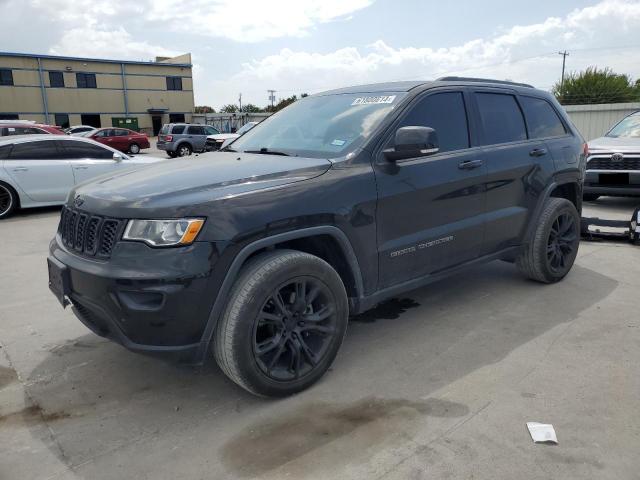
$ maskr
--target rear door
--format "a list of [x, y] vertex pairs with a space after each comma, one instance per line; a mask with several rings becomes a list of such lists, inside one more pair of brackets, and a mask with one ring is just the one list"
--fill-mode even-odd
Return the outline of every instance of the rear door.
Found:
[[59, 142], [52, 140], [15, 143], [4, 163], [5, 169], [22, 190], [33, 200], [39, 202], [64, 202], [69, 191], [74, 185], [73, 173], [69, 162], [59, 152], [56, 146]]
[[131, 131], [124, 129], [115, 129], [113, 138], [114, 140], [112, 145], [110, 145], [111, 147], [124, 152], [128, 151], [131, 140]]
[[61, 143], [64, 158], [69, 162], [72, 168], [74, 179], [76, 184], [83, 182], [99, 175], [112, 172], [119, 168], [124, 160], [118, 161], [113, 158], [114, 152], [100, 145], [78, 140], [67, 140]]
[[542, 189], [547, 185], [548, 177], [553, 171], [553, 160], [544, 141], [529, 138], [522, 108], [514, 91], [506, 89], [480, 88], [474, 90], [474, 95], [481, 142], [484, 146], [483, 158], [487, 161], [488, 174], [486, 188], [487, 223], [486, 230], [485, 253], [490, 254], [521, 243], [531, 213]]
[[484, 228], [486, 166], [483, 161], [482, 148], [477, 146], [472, 131], [472, 123], [467, 113], [468, 97], [462, 89], [442, 89], [428, 93], [417, 100], [389, 131], [383, 148], [392, 147], [396, 129], [405, 126], [427, 126], [435, 129], [439, 139], [439, 152], [432, 155], [392, 162], [385, 159], [381, 151], [374, 162], [378, 194], [377, 218], [380, 274], [380, 287], [384, 288], [397, 283], [440, 271], [475, 258], [479, 255], [483, 244]]
[[205, 147], [206, 137], [206, 132], [204, 127], [199, 125], [190, 125], [187, 129], [187, 136], [192, 144], [194, 151], [203, 151]]

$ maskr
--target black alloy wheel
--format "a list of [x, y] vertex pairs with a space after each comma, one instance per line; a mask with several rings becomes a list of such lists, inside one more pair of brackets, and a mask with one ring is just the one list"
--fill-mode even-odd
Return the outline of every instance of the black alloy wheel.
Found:
[[573, 258], [579, 242], [579, 235], [576, 223], [573, 216], [569, 213], [563, 213], [558, 216], [552, 224], [547, 245], [547, 260], [551, 269], [555, 272], [562, 272]]

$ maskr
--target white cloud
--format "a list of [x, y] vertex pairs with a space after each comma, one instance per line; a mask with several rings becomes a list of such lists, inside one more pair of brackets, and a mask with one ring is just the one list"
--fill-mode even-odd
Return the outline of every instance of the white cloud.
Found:
[[567, 62], [570, 70], [578, 70], [590, 65], [609, 66], [616, 70], [636, 76], [640, 76], [640, 65], [637, 61], [640, 46], [634, 50], [597, 50], [604, 46], [622, 46], [637, 42], [640, 25], [640, 3], [621, 0], [605, 0], [592, 6], [574, 10], [563, 18], [551, 17], [540, 23], [513, 27], [486, 39], [478, 39], [456, 46], [437, 49], [422, 47], [395, 48], [381, 39], [363, 49], [345, 47], [325, 54], [284, 49], [278, 53], [243, 64], [241, 69], [230, 81], [234, 90], [250, 90], [257, 85], [278, 89], [282, 92], [312, 92], [341, 86], [382, 81], [435, 78], [444, 75], [484, 76], [529, 82], [543, 88], [549, 88], [559, 76], [560, 59], [556, 51], [566, 48], [572, 53]]
[[257, 42], [273, 38], [306, 36], [315, 25], [348, 17], [352, 13], [371, 5], [374, 0], [219, 0], [183, 0], [177, 9], [174, 0], [154, 0], [147, 13], [149, 20], [165, 22], [170, 29], [174, 30], [230, 39], [240, 42]]

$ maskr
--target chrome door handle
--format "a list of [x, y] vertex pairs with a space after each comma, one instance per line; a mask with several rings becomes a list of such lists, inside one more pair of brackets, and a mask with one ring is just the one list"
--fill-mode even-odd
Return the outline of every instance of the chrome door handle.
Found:
[[74, 169], [79, 170], [89, 169], [88, 168], [88, 166], [75, 166]]
[[15, 172], [20, 172], [27, 171], [30, 169], [27, 167], [17, 167], [12, 170]]
[[543, 148], [535, 148], [529, 152], [529, 155], [533, 157], [539, 157], [543, 156], [547, 154], [547, 150]]

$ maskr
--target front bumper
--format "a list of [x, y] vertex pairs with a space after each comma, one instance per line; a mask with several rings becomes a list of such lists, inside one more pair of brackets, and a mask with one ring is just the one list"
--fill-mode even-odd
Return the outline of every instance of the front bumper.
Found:
[[587, 170], [583, 189], [583, 193], [615, 196], [640, 195], [640, 171], [636, 170]]
[[189, 247], [154, 249], [137, 242], [120, 242], [115, 246], [110, 259], [102, 260], [81, 256], [64, 246], [58, 234], [50, 244], [50, 258], [64, 268], [68, 286], [66, 294], [77, 317], [96, 334], [110, 339], [133, 351], [146, 352], [177, 352], [186, 362], [196, 358], [202, 350], [202, 337], [215, 297], [215, 291], [211, 291], [211, 267], [217, 257], [214, 244], [206, 242], [196, 242]]

